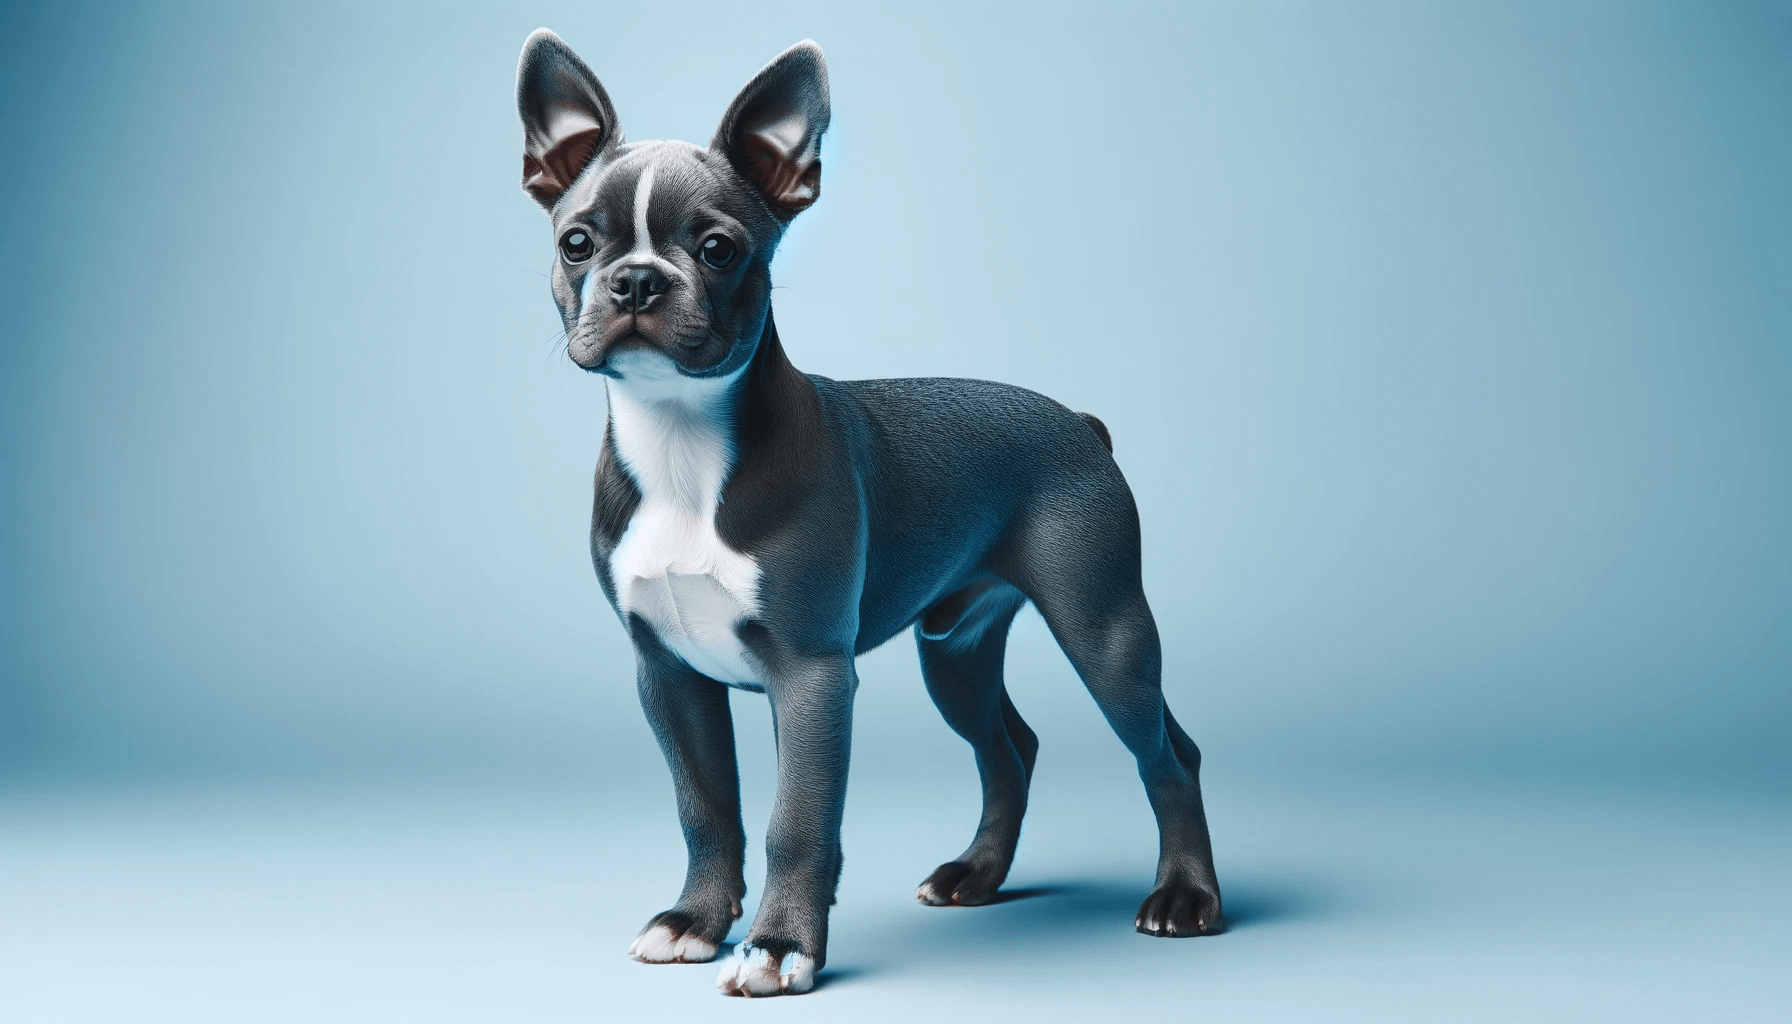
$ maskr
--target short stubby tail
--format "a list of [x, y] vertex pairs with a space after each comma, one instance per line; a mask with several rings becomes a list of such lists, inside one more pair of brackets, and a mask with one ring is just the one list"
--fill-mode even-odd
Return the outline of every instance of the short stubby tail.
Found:
[[1085, 412], [1080, 412], [1076, 414], [1082, 418], [1096, 435], [1109, 453], [1113, 453], [1113, 445], [1109, 431], [1103, 422], [1093, 415]]

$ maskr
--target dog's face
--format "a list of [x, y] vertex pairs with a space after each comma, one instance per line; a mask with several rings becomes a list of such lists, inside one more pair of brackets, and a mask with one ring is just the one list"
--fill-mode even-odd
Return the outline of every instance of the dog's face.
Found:
[[553, 291], [566, 328], [569, 356], [582, 368], [618, 379], [716, 378], [731, 374], [751, 359], [770, 311], [769, 263], [786, 224], [818, 198], [820, 178], [819, 141], [829, 122], [827, 77], [822, 53], [811, 41], [795, 45], [762, 69], [733, 100], [708, 150], [683, 142], [625, 143], [608, 96], [595, 76], [558, 37], [544, 29], [533, 34], [525, 45], [518, 72], [518, 109], [525, 130], [524, 187], [547, 211], [554, 225]]

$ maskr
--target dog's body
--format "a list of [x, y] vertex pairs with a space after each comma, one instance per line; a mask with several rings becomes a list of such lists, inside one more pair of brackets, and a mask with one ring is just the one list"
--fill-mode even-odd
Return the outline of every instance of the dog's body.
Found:
[[825, 67], [817, 47], [800, 43], [767, 66], [737, 96], [708, 150], [674, 142], [624, 144], [606, 93], [576, 56], [545, 29], [529, 38], [519, 71], [519, 108], [525, 127], [525, 186], [553, 217], [560, 252], [553, 281], [575, 363], [606, 378], [610, 417], [597, 469], [591, 544], [596, 573], [636, 647], [640, 698], [673, 773], [690, 859], [684, 893], [640, 933], [629, 953], [649, 963], [711, 960], [742, 908], [744, 842], [727, 686], [767, 693], [777, 733], [778, 791], [766, 848], [768, 878], [756, 920], [719, 979], [723, 992], [752, 995], [807, 991], [825, 958], [828, 913], [837, 882], [857, 656], [913, 626], [928, 690], [950, 726], [974, 746], [985, 810], [971, 847], [923, 881], [916, 897], [933, 905], [986, 903], [1006, 876], [1017, 842], [1038, 742], [1008, 698], [1000, 671], [1009, 624], [1031, 599], [1139, 766], [1161, 833], [1158, 884], [1139, 910], [1138, 929], [1157, 936], [1216, 933], [1223, 923], [1198, 781], [1199, 753], [1162, 704], [1158, 636], [1141, 588], [1138, 515], [1099, 422], [1023, 389], [980, 381], [940, 379], [839, 382], [799, 373], [786, 358], [770, 313], [768, 262], [785, 225], [819, 195], [818, 141], [829, 119]]

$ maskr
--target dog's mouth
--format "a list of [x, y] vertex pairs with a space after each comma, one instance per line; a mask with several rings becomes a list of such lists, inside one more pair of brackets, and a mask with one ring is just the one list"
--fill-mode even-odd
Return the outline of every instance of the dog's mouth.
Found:
[[613, 357], [622, 352], [634, 350], [663, 351], [658, 337], [664, 330], [663, 318], [656, 314], [621, 314], [610, 318], [595, 331], [580, 331], [569, 341], [568, 354], [576, 364], [587, 371], [612, 376], [620, 376], [612, 367]]
[[634, 344], [652, 346], [657, 344], [666, 331], [665, 318], [657, 313], [642, 312], [615, 315], [603, 326], [601, 337], [601, 344], [606, 353], [626, 345]]
[[[663, 356], [683, 374], [701, 376], [714, 366], [687, 366], [687, 360], [712, 340], [708, 331], [688, 336], [673, 331], [666, 317], [654, 312], [617, 314], [603, 323], [592, 340], [589, 335], [569, 344], [569, 356], [585, 371], [620, 379], [624, 376], [617, 364], [620, 357], [632, 354], [651, 354]], [[728, 358], [725, 350], [716, 364]]]

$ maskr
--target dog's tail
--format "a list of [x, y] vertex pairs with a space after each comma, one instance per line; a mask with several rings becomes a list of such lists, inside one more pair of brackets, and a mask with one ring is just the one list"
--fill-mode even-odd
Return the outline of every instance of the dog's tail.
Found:
[[1077, 415], [1082, 418], [1099, 439], [1109, 453], [1113, 453], [1113, 445], [1109, 431], [1103, 422], [1093, 415], [1085, 412], [1078, 412]]

